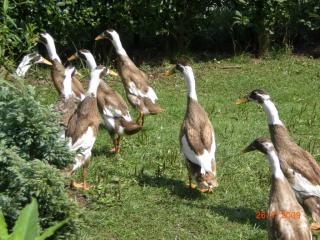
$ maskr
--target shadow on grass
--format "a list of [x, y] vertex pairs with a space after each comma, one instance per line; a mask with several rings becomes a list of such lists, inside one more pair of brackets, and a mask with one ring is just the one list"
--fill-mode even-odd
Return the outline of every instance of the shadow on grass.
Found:
[[210, 208], [214, 213], [227, 217], [229, 221], [241, 223], [248, 223], [255, 227], [255, 228], [266, 229], [267, 227], [267, 220], [265, 219], [256, 219], [256, 211], [250, 208], [242, 207], [236, 207], [234, 208], [223, 205], [219, 205], [217, 206], [210, 206]]
[[137, 178], [138, 182], [140, 186], [147, 185], [152, 187], [165, 188], [170, 189], [171, 193], [181, 198], [186, 199], [194, 200], [197, 199], [203, 199], [204, 197], [202, 193], [198, 190], [194, 189], [188, 189], [183, 181], [169, 178], [162, 176], [159, 177], [155, 176], [151, 176], [144, 174], [140, 174]]

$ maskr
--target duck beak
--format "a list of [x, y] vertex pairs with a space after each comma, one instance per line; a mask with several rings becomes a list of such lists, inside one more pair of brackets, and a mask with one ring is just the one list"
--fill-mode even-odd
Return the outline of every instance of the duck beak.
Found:
[[246, 147], [246, 148], [241, 151], [241, 154], [243, 154], [256, 150], [256, 147], [251, 144], [250, 145]]
[[246, 97], [242, 98], [241, 98], [237, 100], [236, 100], [235, 104], [238, 105], [243, 104], [249, 102], [249, 99]]
[[119, 76], [118, 73], [117, 73], [114, 71], [109, 69], [108, 74], [112, 76], [116, 76], [115, 77]]
[[84, 76], [78, 71], [76, 69], [74, 74], [80, 77]]
[[40, 63], [42, 63], [48, 65], [52, 65], [52, 63], [48, 60], [44, 58], [43, 58]]
[[175, 72], [175, 67], [173, 68], [172, 69], [165, 72], [164, 75], [165, 76], [170, 76], [174, 74]]
[[78, 57], [74, 54], [72, 55], [66, 60], [71, 61], [76, 60]]
[[100, 40], [104, 38], [103, 34], [98, 35], [95, 39], [95, 41], [96, 41]]

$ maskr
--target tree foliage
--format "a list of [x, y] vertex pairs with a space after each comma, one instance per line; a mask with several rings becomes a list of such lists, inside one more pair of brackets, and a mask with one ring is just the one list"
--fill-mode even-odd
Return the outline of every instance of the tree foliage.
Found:
[[173, 51], [202, 50], [208, 50], [232, 51], [235, 47], [239, 50], [255, 50], [263, 52], [273, 46], [282, 46], [299, 44], [300, 42], [313, 44], [319, 38], [320, 18], [320, 8], [319, 0], [229, 0], [196, 0], [192, 1], [184, 0], [110, 0], [106, 1], [96, 0], [40, 0], [16, 1], [4, 0], [1, 21], [0, 34], [5, 37], [0, 40], [0, 64], [12, 62], [36, 45], [35, 36], [40, 32], [49, 31], [58, 41], [58, 49], [73, 52], [75, 46], [79, 48], [83, 47], [91, 49], [95, 48], [94, 36], [109, 27], [117, 29], [127, 44], [134, 47], [144, 46], [167, 50], [166, 54]]

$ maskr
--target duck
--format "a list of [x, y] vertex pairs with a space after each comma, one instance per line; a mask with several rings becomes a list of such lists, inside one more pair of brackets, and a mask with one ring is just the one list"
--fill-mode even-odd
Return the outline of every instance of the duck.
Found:
[[144, 124], [144, 117], [147, 115], [155, 115], [161, 113], [163, 110], [157, 102], [158, 98], [153, 88], [148, 84], [149, 80], [147, 75], [135, 65], [126, 52], [122, 45], [119, 34], [115, 30], [111, 29], [107, 29], [95, 38], [95, 40], [100, 40], [105, 38], [109, 39], [112, 43], [115, 49], [118, 56], [117, 59], [117, 67], [125, 89], [127, 98], [129, 102], [139, 113], [139, 115], [136, 121], [143, 126]]
[[267, 115], [269, 130], [272, 142], [278, 154], [282, 170], [290, 183], [300, 203], [308, 210], [316, 224], [320, 224], [320, 168], [313, 156], [308, 152], [296, 144], [291, 138], [287, 129], [284, 124], [280, 119], [278, 111], [269, 94], [265, 90], [257, 89], [252, 91], [244, 97], [237, 100], [236, 104], [241, 104], [249, 102], [256, 102], [262, 106]]
[[65, 131], [67, 130], [69, 122], [72, 116], [76, 110], [78, 106], [80, 101], [72, 94], [72, 79], [76, 71], [75, 67], [74, 67], [70, 65], [64, 69], [64, 78], [62, 87], [60, 97], [58, 101], [55, 105], [54, 107], [54, 111], [60, 113], [61, 117], [60, 121], [60, 125], [62, 126], [61, 134], [60, 135], [61, 139], [65, 139]]
[[[90, 185], [86, 181], [88, 175], [88, 171], [89, 161], [94, 144], [97, 136], [98, 130], [100, 123], [100, 117], [97, 104], [97, 90], [99, 85], [102, 78], [107, 75], [107, 69], [102, 66], [97, 66], [90, 74], [90, 78], [89, 87], [87, 91], [86, 96], [79, 104], [76, 110], [70, 119], [65, 133], [66, 137], [69, 141], [69, 146], [68, 144], [70, 150], [76, 152], [75, 162], [72, 167], [72, 168], [68, 174], [73, 175], [78, 168], [83, 167], [82, 175], [83, 179], [82, 183], [78, 183], [73, 181], [71, 182], [71, 186], [75, 188], [79, 188], [85, 190], [90, 189]], [[70, 91], [68, 94], [70, 95]]]
[[[56, 51], [56, 49], [53, 37], [48, 33], [42, 33], [41, 32], [39, 41], [44, 44], [47, 50], [49, 58], [52, 63], [51, 76], [55, 87], [59, 94], [59, 96], [62, 92], [62, 88], [65, 70], [60, 58]], [[85, 98], [85, 91], [80, 81], [74, 77], [73, 76], [72, 83], [72, 89], [73, 95], [75, 95], [77, 99], [82, 100]]]
[[38, 53], [28, 53], [30, 54], [26, 54], [22, 59], [15, 71], [15, 74], [20, 77], [24, 78], [26, 74], [31, 67], [32, 65], [36, 64], [40, 64], [40, 63], [48, 65], [52, 65], [52, 63], [43, 57]]
[[[135, 134], [141, 130], [142, 126], [134, 122], [129, 112], [129, 109], [126, 103], [118, 92], [114, 91], [110, 86], [103, 81], [101, 81], [98, 88], [97, 95], [98, 107], [101, 114], [103, 118], [104, 122], [109, 134], [112, 138], [114, 147], [109, 151], [112, 153], [120, 153], [120, 144], [121, 138], [124, 134], [129, 135]], [[85, 49], [81, 49], [74, 54], [68, 58], [68, 62], [79, 58], [84, 60], [92, 72], [97, 65], [95, 59], [90, 51]], [[108, 75], [118, 76], [119, 75], [108, 68]]]
[[197, 186], [192, 184], [192, 180], [194, 178], [201, 192], [212, 192], [214, 188], [218, 186], [217, 175], [217, 169], [215, 157], [216, 145], [214, 131], [213, 127], [208, 117], [208, 115], [199, 103], [197, 97], [194, 73], [191, 67], [187, 64], [177, 63], [172, 69], [166, 72], [167, 77], [178, 71], [183, 75], [188, 89], [187, 96], [187, 107], [184, 119], [181, 127], [179, 139], [180, 143], [180, 148], [185, 158], [188, 171], [189, 188], [193, 188]]
[[307, 217], [303, 209], [299, 203], [292, 188], [280, 167], [280, 161], [276, 150], [270, 139], [263, 137], [261, 137], [256, 139], [241, 152], [245, 153], [257, 150], [265, 155], [268, 160], [271, 167], [272, 174], [271, 181], [271, 187], [269, 197], [269, 205], [266, 217], [268, 221], [268, 239], [299, 240], [311, 240], [312, 236]]

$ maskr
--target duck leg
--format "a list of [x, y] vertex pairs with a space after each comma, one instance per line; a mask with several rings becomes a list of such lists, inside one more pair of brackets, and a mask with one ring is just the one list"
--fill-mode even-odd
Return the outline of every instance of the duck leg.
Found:
[[115, 153], [117, 154], [120, 153], [120, 141], [121, 139], [120, 134], [116, 139], [116, 149]]
[[[84, 156], [80, 155], [77, 155], [76, 158], [76, 162], [71, 171], [69, 173], [71, 177], [74, 174], [75, 170], [79, 168], [82, 164], [82, 163], [84, 160]], [[72, 180], [71, 179], [70, 187], [76, 189], [83, 188], [83, 183], [77, 183], [76, 181]]]
[[194, 189], [198, 186], [194, 184], [192, 182], [192, 174], [189, 163], [187, 161], [186, 164], [188, 172], [188, 181], [187, 188], [192, 189]]
[[144, 124], [144, 118], [145, 116], [143, 112], [141, 112], [141, 116], [142, 114], [141, 119], [142, 117], [141, 126], [145, 125]]
[[83, 167], [83, 171], [82, 175], [83, 179], [83, 190], [89, 190], [90, 188], [90, 186], [86, 181], [88, 174], [89, 159], [86, 159], [88, 160], [84, 163]]
[[116, 139], [113, 135], [113, 143], [114, 147], [108, 152], [112, 153], [116, 153], [117, 151], [117, 137]]

